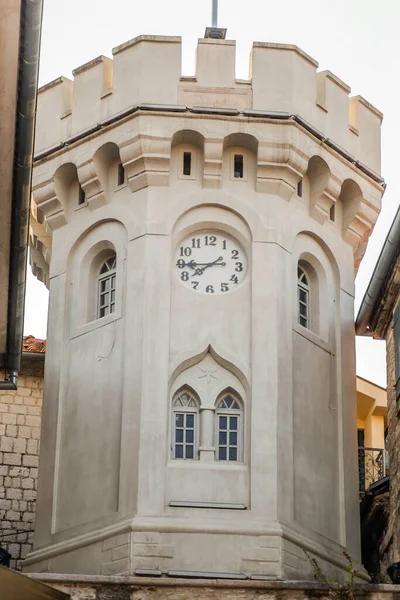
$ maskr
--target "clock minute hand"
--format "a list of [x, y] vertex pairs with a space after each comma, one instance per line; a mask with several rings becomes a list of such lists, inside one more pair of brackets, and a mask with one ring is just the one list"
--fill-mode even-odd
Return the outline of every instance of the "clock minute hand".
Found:
[[214, 266], [224, 266], [227, 264], [224, 262], [218, 262], [223, 260], [223, 257], [218, 257], [215, 261], [208, 263], [197, 263], [197, 266], [201, 265], [205, 265], [201, 268], [197, 268], [191, 277], [195, 276], [202, 275], [207, 268]]

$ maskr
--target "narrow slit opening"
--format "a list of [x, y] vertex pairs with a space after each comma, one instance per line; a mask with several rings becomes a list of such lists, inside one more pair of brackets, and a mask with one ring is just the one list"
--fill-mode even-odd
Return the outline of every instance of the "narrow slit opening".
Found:
[[234, 154], [234, 177], [237, 178], [243, 178], [244, 168], [244, 162], [243, 155]]
[[329, 217], [332, 222], [336, 221], [335, 220], [335, 205], [333, 204], [330, 209]]
[[85, 193], [82, 187], [82, 186], [79, 185], [78, 206], [84, 204], [86, 200]]
[[302, 186], [302, 182], [303, 184], [302, 180], [300, 180], [297, 185], [297, 193], [298, 197], [302, 197], [302, 190], [303, 192]]
[[125, 182], [125, 170], [121, 162], [118, 165], [118, 186], [123, 185]]
[[191, 152], [184, 152], [183, 155], [183, 175], [188, 176], [192, 175], [191, 174]]

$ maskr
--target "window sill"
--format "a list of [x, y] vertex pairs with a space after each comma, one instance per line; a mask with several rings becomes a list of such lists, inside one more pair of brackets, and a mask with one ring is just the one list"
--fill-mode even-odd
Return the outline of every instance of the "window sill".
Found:
[[75, 212], [87, 207], [88, 207], [88, 202], [86, 201], [81, 204], [80, 204], [75, 208]]
[[312, 331], [295, 322], [293, 325], [293, 330], [301, 336], [322, 349], [329, 353], [335, 355], [331, 348], [327, 341], [322, 338]]
[[170, 507], [181, 508], [199, 508], [214, 509], [237, 510], [246, 510], [247, 506], [244, 504], [228, 503], [206, 502], [184, 501], [170, 501], [169, 504]]
[[121, 319], [122, 315], [119, 313], [113, 313], [112, 315], [108, 315], [104, 317], [95, 320], [80, 326], [74, 329], [73, 333], [71, 334], [70, 339], [73, 339], [99, 328], [103, 327], [117, 320]]
[[226, 461], [219, 461], [209, 462], [193, 459], [170, 459], [168, 464], [168, 468], [177, 469], [185, 469], [189, 468], [190, 470], [194, 469], [205, 470], [216, 470], [223, 471], [221, 470], [236, 471], [243, 472], [248, 470], [247, 465], [243, 462], [237, 462], [237, 463]]

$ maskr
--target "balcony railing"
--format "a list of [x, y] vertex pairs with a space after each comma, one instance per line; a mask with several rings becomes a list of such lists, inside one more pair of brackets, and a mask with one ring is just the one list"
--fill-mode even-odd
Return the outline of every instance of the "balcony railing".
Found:
[[364, 494], [372, 484], [384, 478], [388, 473], [388, 464], [387, 453], [384, 449], [363, 447], [359, 447], [358, 452], [359, 474], [359, 489], [360, 495]]

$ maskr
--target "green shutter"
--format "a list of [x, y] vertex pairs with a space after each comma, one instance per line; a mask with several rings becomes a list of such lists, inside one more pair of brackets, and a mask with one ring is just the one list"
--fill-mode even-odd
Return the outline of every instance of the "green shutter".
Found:
[[394, 315], [394, 333], [395, 363], [395, 379], [396, 395], [396, 399], [399, 400], [400, 396], [400, 301], [397, 305]]

